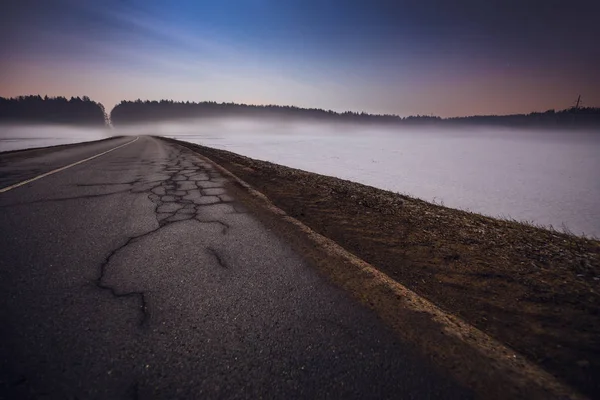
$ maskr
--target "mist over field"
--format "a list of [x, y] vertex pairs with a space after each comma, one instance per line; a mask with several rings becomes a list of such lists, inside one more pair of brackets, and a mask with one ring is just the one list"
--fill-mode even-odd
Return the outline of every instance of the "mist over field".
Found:
[[[326, 175], [334, 176], [462, 209], [497, 217], [512, 218], [600, 238], [600, 156], [600, 135], [596, 132], [551, 130], [547, 131], [476, 127], [465, 128], [431, 127], [389, 127], [335, 123], [286, 122], [282, 120], [203, 119], [195, 122], [177, 122], [117, 127], [109, 135], [159, 135], [227, 150], [251, 157]], [[101, 129], [52, 128], [47, 127], [20, 128], [0, 129], [0, 151], [106, 138], [107, 132]]]
[[52, 146], [65, 144], [69, 144], [102, 139], [113, 136], [114, 132], [108, 128], [100, 127], [78, 127], [70, 125], [20, 125], [0, 125], [0, 152], [19, 150], [31, 148]]

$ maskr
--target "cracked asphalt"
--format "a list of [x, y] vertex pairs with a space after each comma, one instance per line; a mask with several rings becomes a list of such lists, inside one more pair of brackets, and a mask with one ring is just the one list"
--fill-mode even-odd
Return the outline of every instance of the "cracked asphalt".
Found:
[[[430, 362], [404, 343], [373, 314], [325, 279], [273, 231], [266, 228], [224, 189], [226, 181], [214, 168], [190, 151], [151, 137], [142, 137], [136, 142], [95, 159], [0, 195], [0, 398], [103, 399], [210, 398], [468, 398], [472, 395], [438, 370]], [[0, 187], [5, 186], [131, 141], [131, 137], [54, 150], [0, 155]]]

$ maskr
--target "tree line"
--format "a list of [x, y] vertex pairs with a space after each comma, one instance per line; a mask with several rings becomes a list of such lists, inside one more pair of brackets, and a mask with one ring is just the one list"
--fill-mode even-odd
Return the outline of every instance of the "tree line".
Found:
[[499, 115], [490, 115], [448, 118], [443, 121], [448, 123], [462, 125], [466, 124], [475, 125], [497, 125], [513, 127], [567, 127], [600, 128], [600, 108], [594, 107], [572, 107], [567, 109], [556, 111], [552, 109], [545, 112], [534, 112], [527, 114]]
[[6, 98], [0, 97], [0, 123], [49, 123], [79, 125], [98, 126], [102, 126], [106, 125], [107, 119], [107, 115], [102, 104], [92, 101], [88, 96], [78, 97], [72, 97], [68, 99], [64, 97], [52, 97], [36, 95], [22, 96], [11, 98]]
[[301, 108], [293, 106], [265, 105], [251, 105], [235, 103], [199, 102], [177, 102], [170, 100], [150, 101], [135, 100], [137, 101], [123, 101], [112, 109], [111, 120], [114, 125], [184, 119], [215, 117], [259, 117], [310, 120], [319, 120], [366, 123], [401, 124], [407, 125], [414, 124], [473, 125], [491, 125], [515, 127], [583, 127], [600, 128], [600, 108], [586, 107], [572, 107], [561, 111], [550, 110], [543, 112], [534, 112], [527, 114], [473, 116], [463, 117], [443, 118], [436, 116], [421, 115], [402, 117], [397, 115], [360, 113], [347, 111], [340, 113], [329, 110], [310, 108]]
[[396, 115], [360, 113], [348, 111], [340, 113], [329, 110], [313, 108], [302, 108], [294, 106], [266, 105], [252, 105], [236, 103], [218, 103], [213, 101], [199, 102], [176, 102], [172, 100], [148, 101], [138, 100], [134, 101], [123, 101], [114, 107], [110, 115], [112, 123], [116, 125], [122, 124], [211, 117], [257, 117], [290, 119], [365, 122], [394, 123], [400, 121], [423, 120], [434, 121], [442, 118], [430, 116], [415, 116], [403, 118]]
[[[551, 110], [526, 114], [470, 116], [466, 117], [442, 118], [435, 116], [421, 115], [402, 117], [397, 115], [360, 113], [347, 111], [341, 113], [323, 109], [273, 105], [251, 105], [235, 103], [218, 103], [213, 101], [199, 102], [178, 102], [171, 100], [149, 101], [137, 100], [133, 101], [123, 101], [114, 107], [110, 114], [110, 119], [114, 125], [121, 125], [173, 120], [219, 117], [271, 118], [342, 122], [414, 125], [435, 124], [460, 126], [465, 125], [490, 125], [516, 127], [571, 127], [600, 128], [600, 108], [576, 106], [560, 111]], [[0, 123], [54, 123], [101, 126], [108, 123], [108, 117], [102, 104], [93, 101], [87, 96], [70, 98], [38, 96], [22, 96], [11, 98], [0, 98]]]

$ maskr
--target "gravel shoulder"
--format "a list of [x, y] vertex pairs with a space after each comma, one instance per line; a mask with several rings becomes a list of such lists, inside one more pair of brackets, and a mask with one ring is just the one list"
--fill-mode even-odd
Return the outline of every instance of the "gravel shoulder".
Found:
[[315, 231], [331, 239], [408, 288], [509, 346], [546, 370], [592, 398], [600, 394], [600, 334], [600, 242], [513, 221], [502, 220], [441, 206], [406, 196], [335, 178], [307, 172], [249, 158], [225, 151], [177, 141], [218, 163], [263, 193], [277, 206]]

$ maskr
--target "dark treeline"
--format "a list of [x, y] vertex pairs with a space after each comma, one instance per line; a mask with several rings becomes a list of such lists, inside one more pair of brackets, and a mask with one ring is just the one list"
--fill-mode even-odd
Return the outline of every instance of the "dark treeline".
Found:
[[588, 107], [573, 107], [562, 111], [549, 110], [545, 112], [534, 112], [527, 114], [504, 115], [500, 116], [494, 115], [459, 117], [445, 119], [444, 122], [456, 124], [483, 125], [493, 125], [521, 127], [567, 127], [600, 128], [600, 108]]
[[102, 104], [92, 101], [87, 96], [81, 97], [72, 97], [68, 99], [64, 97], [53, 97], [34, 95], [36, 96], [21, 96], [13, 98], [4, 98], [0, 97], [0, 123], [49, 123], [94, 126], [104, 126], [106, 123], [106, 113]]
[[[534, 112], [529, 114], [472, 116], [466, 117], [444, 118], [433, 116], [418, 116], [401, 117], [394, 115], [386, 115], [350, 112], [338, 113], [330, 110], [301, 108], [292, 106], [264, 105], [251, 105], [232, 103], [200, 102], [176, 102], [171, 100], [151, 101], [123, 101], [113, 109], [110, 116], [114, 125], [210, 117], [252, 117], [341, 122], [416, 125], [421, 124], [460, 125], [482, 125], [541, 128], [562, 127], [600, 128], [600, 108], [584, 107], [574, 107], [559, 111]], [[103, 105], [86, 97], [43, 97], [38, 96], [21, 96], [13, 98], [0, 98], [0, 123], [53, 123], [102, 126], [106, 124], [107, 118]]]
[[202, 102], [198, 103], [190, 102], [175, 102], [171, 100], [151, 101], [135, 100], [137, 101], [123, 101], [114, 108], [111, 113], [111, 120], [113, 124], [147, 122], [178, 119], [213, 117], [258, 117], [291, 118], [321, 120], [366, 121], [392, 122], [400, 120], [399, 116], [391, 115], [378, 115], [349, 112], [339, 113], [329, 110], [300, 108], [293, 106], [263, 105], [251, 105], [232, 103]]
[[349, 112], [338, 113], [330, 110], [310, 109], [288, 106], [267, 105], [263, 106], [232, 103], [200, 102], [175, 102], [171, 100], [151, 101], [135, 100], [137, 101], [123, 101], [114, 108], [111, 113], [111, 120], [114, 125], [209, 117], [261, 117], [309, 120], [321, 120], [345, 122], [354, 122], [396, 124], [431, 124], [454, 125], [488, 125], [518, 127], [573, 127], [600, 128], [600, 108], [589, 108], [574, 107], [560, 111], [549, 110], [542, 113], [537, 112], [526, 114], [496, 116], [496, 115], [449, 118], [444, 119], [434, 116], [418, 116], [401, 117], [394, 115], [383, 115]]

